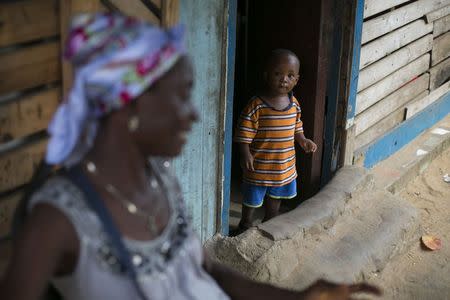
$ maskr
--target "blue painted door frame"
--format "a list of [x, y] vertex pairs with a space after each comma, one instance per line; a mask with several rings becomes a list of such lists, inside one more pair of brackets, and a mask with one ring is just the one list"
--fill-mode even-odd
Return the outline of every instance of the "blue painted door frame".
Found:
[[221, 222], [220, 226], [222, 235], [228, 235], [229, 225], [230, 194], [231, 188], [232, 143], [233, 115], [234, 82], [235, 72], [236, 39], [237, 5], [237, 0], [229, 0], [228, 4], [227, 45], [228, 50], [227, 53], [227, 87], [226, 98], [225, 121], [225, 131], [224, 138], [225, 136], [224, 155], [224, 167], [223, 200], [221, 215]]

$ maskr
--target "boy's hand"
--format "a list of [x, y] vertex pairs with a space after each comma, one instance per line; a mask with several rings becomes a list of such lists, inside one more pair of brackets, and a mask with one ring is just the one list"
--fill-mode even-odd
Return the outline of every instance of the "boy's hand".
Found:
[[303, 139], [298, 141], [303, 150], [307, 153], [316, 152], [317, 148], [317, 146], [312, 140], [308, 139]]
[[249, 171], [254, 171], [254, 168], [253, 163], [254, 159], [253, 155], [249, 152], [243, 152], [241, 156], [241, 167], [244, 169], [251, 170]]

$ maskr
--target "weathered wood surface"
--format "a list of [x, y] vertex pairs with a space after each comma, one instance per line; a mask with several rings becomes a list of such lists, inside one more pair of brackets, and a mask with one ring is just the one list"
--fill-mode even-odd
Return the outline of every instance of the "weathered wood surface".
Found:
[[405, 119], [409, 119], [436, 101], [449, 92], [450, 92], [450, 82], [448, 82], [443, 85], [437, 89], [433, 91], [427, 96], [421, 99], [417, 99], [416, 101], [412, 101], [411, 103], [406, 106], [406, 115]]
[[15, 101], [0, 106], [0, 144], [17, 138], [23, 137], [42, 130], [46, 128], [50, 119], [55, 111], [60, 99], [60, 87], [56, 87], [50, 89], [38, 92], [24, 97]]
[[11, 152], [0, 154], [0, 192], [4, 192], [25, 184], [30, 180], [35, 170], [42, 158], [46, 148], [47, 141], [43, 139], [43, 141], [28, 145]]
[[434, 38], [432, 53], [432, 60], [431, 62], [433, 66], [450, 56], [450, 32], [448, 32], [440, 36], [435, 39]]
[[357, 135], [366, 130], [397, 109], [417, 96], [428, 88], [430, 75], [426, 73], [396, 91], [388, 96], [382, 99], [372, 106], [355, 117], [356, 134]]
[[13, 246], [11, 241], [8, 241], [8, 242], [1, 244], [0, 245], [0, 278], [8, 266], [8, 265], [10, 257], [11, 257], [12, 251]]
[[393, 52], [425, 35], [433, 31], [433, 24], [426, 24], [424, 20], [418, 20], [414, 22], [396, 30], [388, 34], [365, 45], [361, 48], [360, 65], [360, 69], [362, 69]]
[[357, 94], [356, 101], [356, 114], [358, 114], [365, 110], [369, 107], [415, 78], [428, 70], [430, 59], [430, 55], [427, 53], [409, 64], [401, 68], [375, 84]]
[[435, 21], [434, 24], [433, 34], [435, 38], [444, 33], [450, 30], [450, 15], [448, 15], [444, 17]]
[[[433, 22], [450, 14], [450, 5], [448, 5], [446, 6], [426, 14], [426, 17], [428, 23]], [[449, 2], [450, 4], [450, 1], [446, 1]]]
[[14, 44], [26, 42], [40, 39], [59, 35], [59, 15], [57, 2], [54, 0], [27, 0], [25, 1], [18, 1], [7, 3], [0, 3], [0, 47], [9, 46]]
[[430, 91], [434, 90], [440, 86], [445, 82], [450, 79], [450, 58], [447, 58], [447, 59], [438, 64], [430, 69]]
[[147, 21], [156, 24], [160, 25], [161, 21], [158, 17], [149, 10], [142, 1], [130, 0], [109, 0], [119, 11], [127, 15], [133, 16]]
[[450, 4], [450, 0], [421, 0], [417, 1], [387, 13], [363, 23], [362, 44], [364, 44], [372, 40], [396, 29], [404, 25], [422, 17], [425, 14]]
[[162, 26], [167, 27], [175, 25], [178, 22], [179, 18], [179, 7], [180, 5], [179, 0], [163, 0], [161, 8], [162, 10], [162, 17], [161, 22]]
[[390, 9], [401, 4], [410, 1], [408, 0], [366, 0], [364, 3], [364, 18], [367, 18], [374, 15], [379, 13]]
[[429, 34], [391, 54], [384, 58], [372, 64], [360, 71], [358, 81], [358, 92], [374, 84], [395, 71], [411, 62], [432, 49], [433, 41], [433, 35]]
[[[355, 139], [355, 145], [356, 149], [363, 147], [368, 144], [380, 137], [395, 127], [403, 122], [405, 115], [405, 108], [406, 107], [402, 106], [369, 128], [365, 131], [358, 135]], [[421, 99], [427, 96], [430, 91], [426, 90], [413, 99], [411, 102]]]
[[355, 146], [355, 125], [352, 125], [352, 126], [345, 130], [343, 138], [345, 145], [343, 145], [343, 149], [345, 149], [345, 151], [343, 161], [344, 165], [353, 165], [353, 161]]
[[15, 210], [19, 201], [22, 198], [23, 194], [22, 192], [16, 192], [11, 195], [6, 196], [0, 198], [0, 238], [9, 235], [11, 232], [11, 227]]
[[61, 73], [60, 52], [60, 46], [58, 41], [53, 42], [43, 43], [35, 46], [22, 48], [5, 54], [0, 54], [0, 94], [4, 94], [55, 82], [60, 80]]
[[[60, 0], [60, 26], [61, 42], [65, 45], [70, 26], [71, 21], [73, 16], [77, 14], [84, 13], [103, 11], [105, 10], [100, 0]], [[63, 97], [66, 95], [71, 86], [73, 73], [72, 67], [69, 61], [63, 60], [61, 65], [62, 73], [62, 85]]]

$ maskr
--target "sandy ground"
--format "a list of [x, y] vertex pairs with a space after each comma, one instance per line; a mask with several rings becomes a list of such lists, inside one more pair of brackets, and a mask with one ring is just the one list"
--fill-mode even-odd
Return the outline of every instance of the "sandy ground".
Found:
[[434, 159], [424, 173], [408, 184], [404, 191], [399, 194], [420, 210], [421, 220], [421, 225], [425, 234], [429, 234], [439, 237], [443, 244], [442, 249], [434, 252], [422, 249], [419, 241], [404, 255], [390, 262], [382, 272], [371, 277], [369, 281], [383, 288], [385, 293], [382, 299], [409, 300], [417, 299], [444, 300], [450, 299], [450, 183], [444, 182], [443, 175], [450, 172], [450, 149], [446, 149], [438, 158]]

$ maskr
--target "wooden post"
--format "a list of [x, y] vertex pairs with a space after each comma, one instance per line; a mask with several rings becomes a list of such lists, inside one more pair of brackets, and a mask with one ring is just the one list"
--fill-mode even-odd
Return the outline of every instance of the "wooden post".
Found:
[[[60, 19], [61, 41], [61, 47], [63, 51], [66, 40], [71, 20], [74, 15], [85, 12], [93, 12], [102, 10], [102, 6], [100, 0], [85, 0], [81, 1], [77, 0], [60, 0]], [[63, 99], [66, 97], [67, 93], [70, 88], [73, 76], [73, 72], [71, 64], [67, 61], [63, 60], [62, 65], [62, 83]]]
[[164, 0], [162, 1], [161, 10], [161, 25], [164, 27], [169, 27], [174, 25], [178, 22], [179, 18], [179, 0]]

